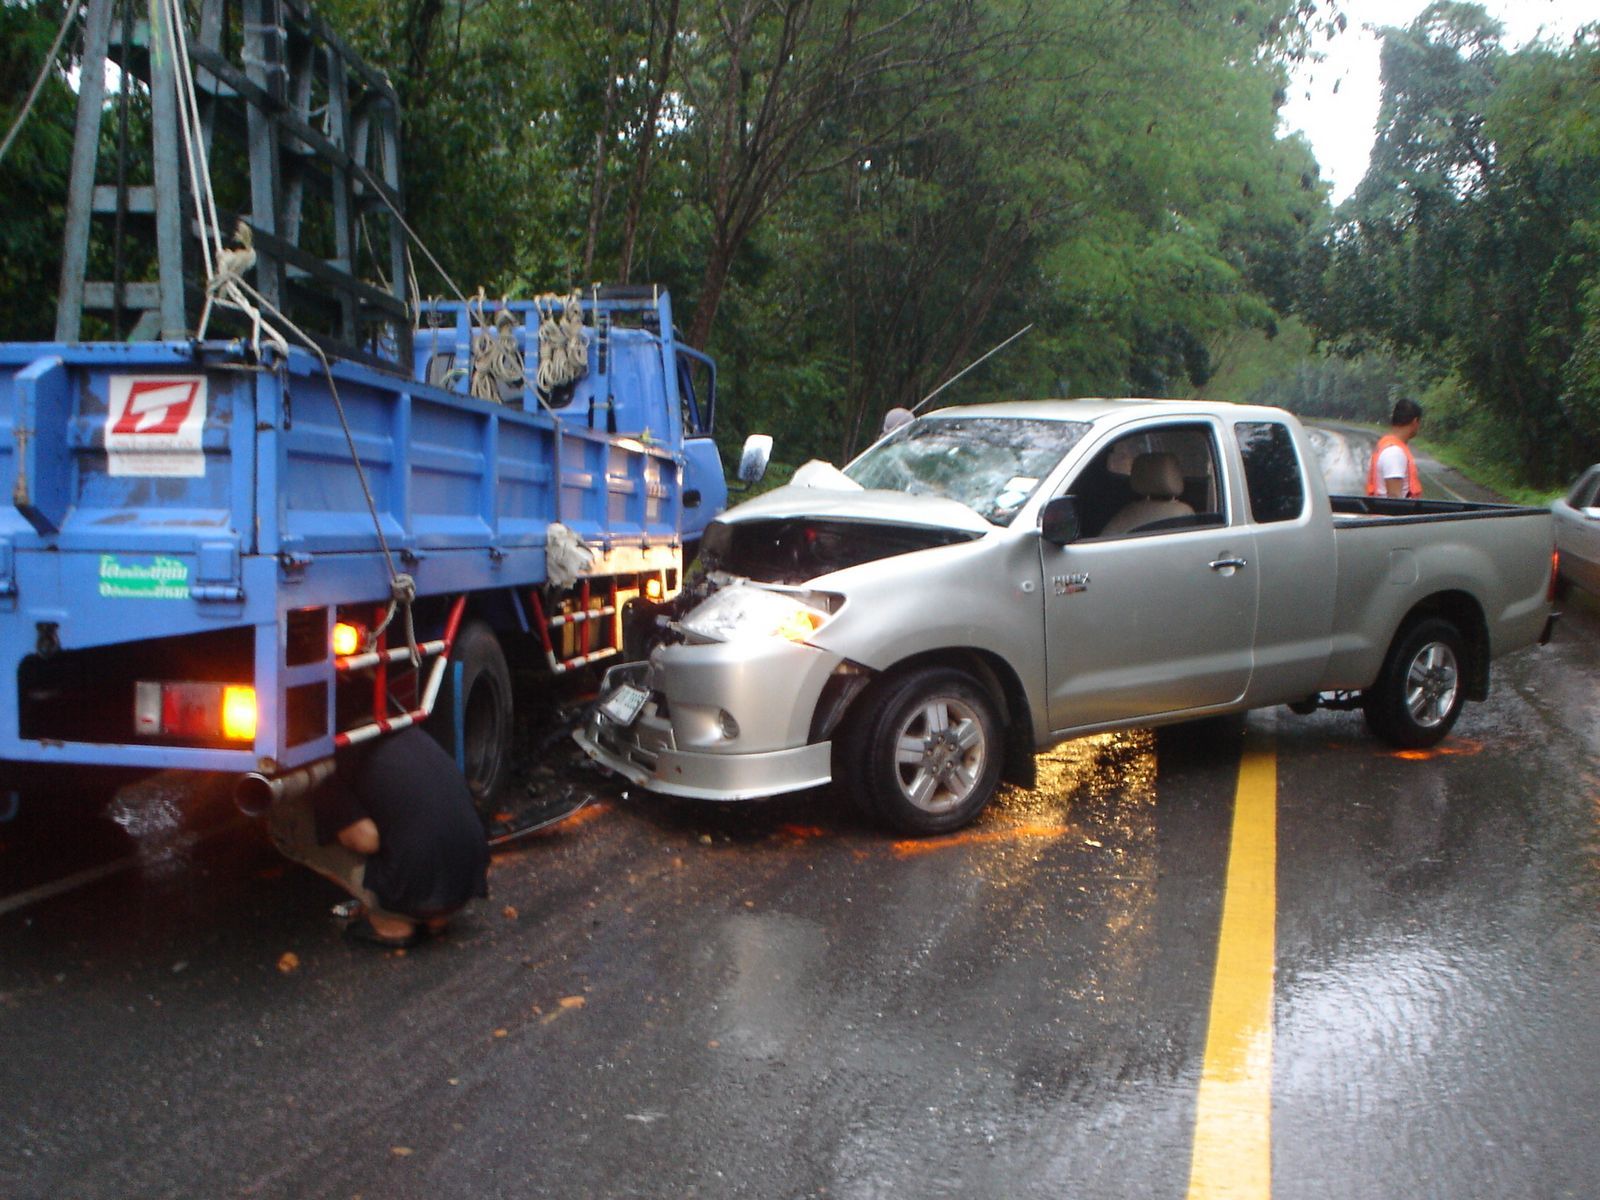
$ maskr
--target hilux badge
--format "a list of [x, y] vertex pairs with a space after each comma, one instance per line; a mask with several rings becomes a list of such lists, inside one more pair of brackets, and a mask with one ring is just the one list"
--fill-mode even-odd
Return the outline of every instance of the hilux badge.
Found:
[[1089, 584], [1091, 578], [1086, 574], [1063, 575], [1052, 576], [1052, 582], [1053, 590], [1056, 595], [1068, 595], [1075, 594], [1085, 591]]

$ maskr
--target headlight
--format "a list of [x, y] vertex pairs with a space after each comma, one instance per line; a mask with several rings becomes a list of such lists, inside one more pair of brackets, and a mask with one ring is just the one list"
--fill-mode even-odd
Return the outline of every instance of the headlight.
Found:
[[798, 642], [806, 640], [831, 618], [841, 598], [826, 593], [776, 590], [746, 585], [734, 585], [716, 592], [689, 613], [680, 623], [682, 630], [704, 639], [723, 642], [776, 637]]

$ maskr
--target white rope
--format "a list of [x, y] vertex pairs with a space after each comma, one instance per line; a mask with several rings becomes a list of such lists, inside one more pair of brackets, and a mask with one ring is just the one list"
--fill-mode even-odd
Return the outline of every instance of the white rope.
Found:
[[187, 45], [186, 26], [180, 0], [163, 0], [159, 7], [167, 26], [165, 32], [173, 61], [179, 105], [179, 128], [183, 138], [203, 257], [208, 284], [216, 272], [216, 261], [223, 253], [222, 235], [201, 128], [201, 118]]
[[414, 329], [421, 322], [422, 302], [410, 246], [406, 244], [405, 251], [408, 279], [407, 278], [410, 308], [409, 318]]
[[206, 275], [206, 298], [196, 330], [197, 339], [204, 340], [213, 306], [218, 303], [245, 313], [252, 323], [251, 347], [258, 358], [262, 333], [265, 328], [269, 342], [281, 355], [288, 355], [288, 343], [283, 334], [268, 324], [241, 288], [244, 274], [257, 262], [249, 229], [241, 219], [235, 230], [242, 247], [234, 252], [225, 249], [202, 130], [202, 121], [187, 43], [186, 21], [180, 0], [163, 0], [161, 11], [165, 19], [179, 108], [179, 128], [184, 146]]
[[[574, 291], [564, 298], [551, 294], [538, 297], [535, 302], [541, 318], [538, 334], [539, 356], [536, 385], [541, 395], [548, 397], [559, 387], [582, 378], [588, 371], [588, 349], [583, 337], [583, 316], [579, 293]], [[559, 320], [555, 314], [556, 305], [563, 305]]]
[[[23, 125], [30, 115], [44, 84], [48, 78], [64, 41], [79, 12], [78, 4], [73, 0], [69, 0], [61, 25], [41, 67], [40, 71], [21, 109], [0, 145], [0, 162], [2, 162]], [[123, 87], [129, 86], [124, 78]]]
[[504, 297], [491, 325], [486, 313], [487, 298], [481, 287], [476, 295], [467, 305], [475, 327], [472, 341], [469, 391], [475, 398], [493, 403], [504, 402], [504, 389], [520, 390], [526, 387], [525, 363], [516, 341], [516, 316], [509, 310], [509, 297]]

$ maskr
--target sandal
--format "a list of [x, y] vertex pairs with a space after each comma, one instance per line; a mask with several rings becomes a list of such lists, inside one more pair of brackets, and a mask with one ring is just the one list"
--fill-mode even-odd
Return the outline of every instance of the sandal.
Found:
[[346, 940], [391, 949], [410, 949], [420, 944], [424, 936], [420, 927], [414, 927], [410, 933], [402, 937], [385, 936], [377, 931], [367, 916], [363, 914], [353, 919], [344, 927], [343, 934]]

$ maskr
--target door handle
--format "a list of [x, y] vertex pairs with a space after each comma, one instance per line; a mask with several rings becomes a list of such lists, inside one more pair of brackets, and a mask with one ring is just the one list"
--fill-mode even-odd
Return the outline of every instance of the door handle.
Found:
[[1240, 569], [1248, 566], [1246, 559], [1234, 557], [1227, 557], [1211, 561], [1208, 565], [1213, 570], [1218, 572], [1235, 569]]

